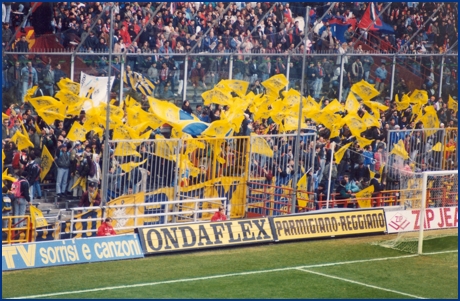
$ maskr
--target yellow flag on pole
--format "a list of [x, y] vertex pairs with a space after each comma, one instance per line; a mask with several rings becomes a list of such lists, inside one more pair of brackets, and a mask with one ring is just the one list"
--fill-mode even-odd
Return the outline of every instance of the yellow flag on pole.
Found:
[[148, 160], [146, 159], [140, 162], [132, 162], [124, 163], [119, 165], [122, 170], [126, 172], [129, 172], [136, 167], [137, 167], [143, 164]]
[[217, 137], [222, 138], [230, 135], [233, 130], [232, 129], [232, 125], [230, 124], [225, 120], [219, 120], [212, 122], [208, 128], [201, 133], [202, 136], [215, 137]]
[[297, 183], [297, 188], [299, 192], [297, 194], [297, 202], [299, 207], [303, 207], [303, 208], [307, 207], [308, 201], [309, 199], [307, 191], [308, 190], [307, 183], [307, 173], [305, 173], [299, 180]]
[[449, 109], [453, 110], [455, 115], [456, 115], [456, 114], [458, 110], [458, 104], [449, 94], [448, 105], [448, 109]]
[[410, 105], [410, 99], [408, 95], [406, 94], [403, 95], [400, 102], [399, 97], [397, 93], [395, 96], [395, 103], [398, 111], [401, 111], [407, 109]]
[[442, 151], [442, 146], [441, 142], [436, 143], [432, 148], [432, 151], [438, 151], [438, 152]]
[[45, 109], [37, 109], [36, 111], [39, 116], [49, 125], [51, 125], [57, 120], [63, 121], [65, 118], [65, 116], [54, 112], [52, 111], [48, 111]]
[[349, 93], [345, 104], [345, 109], [347, 110], [348, 114], [354, 114], [356, 115], [360, 107], [360, 105], [354, 94], [355, 93]]
[[361, 99], [365, 100], [369, 100], [373, 98], [378, 95], [379, 95], [379, 93], [375, 88], [375, 87], [364, 80], [361, 80], [360, 82], [353, 84], [350, 90], [358, 95]]
[[18, 130], [11, 138], [11, 141], [15, 142], [19, 150], [27, 149], [29, 147], [34, 147], [33, 143], [31, 142], [29, 138], [21, 133], [22, 132]]
[[202, 93], [202, 97], [204, 101], [204, 105], [208, 106], [209, 105], [213, 103], [217, 104], [226, 105], [230, 105], [234, 102], [232, 102], [232, 97], [230, 91], [226, 91], [218, 88], [214, 88], [214, 89]]
[[288, 81], [284, 74], [278, 74], [273, 76], [261, 83], [265, 88], [270, 89], [276, 92], [277, 92], [284, 88], [288, 83]]
[[8, 168], [5, 168], [5, 169], [2, 174], [2, 181], [5, 180], [9, 181], [14, 182], [18, 179], [12, 175], [8, 174]]
[[33, 205], [29, 206], [30, 210], [31, 221], [33, 225], [34, 229], [45, 227], [49, 226], [48, 225], [47, 221], [42, 212], [42, 211]]
[[223, 87], [227, 87], [232, 90], [231, 91], [236, 93], [237, 95], [241, 97], [245, 96], [247, 90], [249, 86], [249, 82], [248, 81], [238, 80], [222, 80], [215, 86], [219, 88], [222, 84]]
[[74, 122], [67, 136], [68, 139], [72, 141], [82, 141], [86, 140], [86, 134], [87, 132], [83, 125], [82, 125], [78, 122]]
[[42, 182], [51, 168], [52, 165], [54, 161], [54, 159], [53, 157], [46, 146], [43, 146], [41, 157], [41, 167], [40, 178]]
[[254, 153], [262, 155], [269, 157], [273, 157], [273, 151], [265, 139], [256, 135], [253, 132], [251, 135], [251, 151]]
[[360, 208], [369, 208], [372, 206], [372, 202], [371, 198], [374, 191], [374, 186], [372, 185], [356, 193], [355, 195]]
[[393, 154], [399, 156], [404, 159], [409, 159], [409, 156], [406, 150], [405, 149], [403, 140], [402, 139], [398, 141], [398, 143], [393, 144], [393, 148], [390, 154]]
[[57, 86], [61, 89], [59, 90], [67, 89], [71, 92], [78, 95], [80, 91], [80, 84], [71, 80], [68, 78], [62, 78], [57, 84]]
[[334, 157], [336, 161], [336, 162], [338, 165], [341, 161], [346, 151], [352, 143], [352, 142], [349, 143], [341, 147], [338, 151], [334, 153]]
[[428, 95], [427, 91], [423, 90], [415, 89], [411, 94], [409, 98], [411, 103], [417, 103], [424, 104], [426, 103], [428, 99]]
[[119, 142], [114, 151], [114, 156], [132, 156], [141, 157], [141, 156], [136, 150], [136, 145], [130, 142]]

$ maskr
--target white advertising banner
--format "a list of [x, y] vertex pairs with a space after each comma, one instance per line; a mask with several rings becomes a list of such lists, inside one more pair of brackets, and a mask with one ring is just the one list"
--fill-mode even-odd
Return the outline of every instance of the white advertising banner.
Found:
[[[85, 73], [81, 71], [80, 84], [80, 90], [79, 97], [87, 97], [92, 100], [92, 104], [88, 101], [84, 103], [83, 107], [86, 111], [93, 106], [97, 107], [102, 102], [107, 103], [107, 91], [108, 77], [102, 77], [92, 76]], [[112, 87], [115, 77], [113, 75], [110, 79], [110, 87]]]
[[[408, 232], [413, 231], [418, 231], [420, 223], [420, 209], [392, 211], [386, 211], [385, 214], [388, 233]], [[441, 207], [437, 208], [425, 208], [424, 228], [425, 230], [451, 228], [458, 227], [458, 207]]]

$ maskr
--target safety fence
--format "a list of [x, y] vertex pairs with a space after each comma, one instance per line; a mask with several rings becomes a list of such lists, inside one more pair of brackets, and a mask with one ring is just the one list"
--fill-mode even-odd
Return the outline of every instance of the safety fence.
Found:
[[[293, 88], [300, 91], [304, 55], [300, 50], [277, 53], [240, 50], [235, 52], [169, 53], [129, 53], [114, 55], [110, 74], [116, 78], [112, 88], [112, 98], [122, 100], [129, 94], [141, 99], [141, 95], [134, 93], [122, 79], [126, 71], [138, 72], [149, 78], [156, 87], [152, 96], [178, 103], [186, 99], [194, 103], [202, 103], [201, 93], [211, 90], [222, 79], [238, 79], [250, 82], [250, 89], [262, 89], [255, 81], [261, 82], [276, 74], [284, 74], [290, 82], [286, 89]], [[415, 89], [434, 89], [435, 95], [447, 99], [448, 95], [456, 96], [458, 94], [457, 75], [449, 70], [458, 70], [458, 55], [453, 53], [433, 53], [417, 54], [417, 56], [430, 61], [434, 74], [434, 81], [428, 82], [429, 73], [421, 62], [416, 65], [423, 71], [415, 71], [402, 65], [400, 60], [411, 59], [414, 55], [401, 53], [383, 54], [357, 49], [343, 54], [324, 52], [308, 53], [306, 57], [305, 76], [304, 80], [305, 94], [317, 98], [325, 97], [331, 99], [336, 98], [340, 101], [346, 99], [352, 84], [362, 79], [374, 83], [380, 82], [377, 87], [381, 97], [388, 96], [392, 99], [397, 92], [400, 96]], [[81, 52], [75, 53], [34, 51], [30, 53], [4, 52], [4, 60], [11, 66], [17, 61], [23, 64], [31, 59], [39, 77], [43, 72], [50, 59], [55, 72], [80, 83], [82, 72], [96, 76], [107, 76], [109, 69], [108, 53]], [[11, 77], [12, 66], [3, 71], [2, 86], [17, 103], [23, 86]], [[169, 75], [167, 79], [160, 79], [161, 64], [167, 62]], [[376, 71], [383, 63], [385, 67], [386, 79], [377, 80]], [[311, 75], [320, 62], [325, 74], [320, 77]], [[53, 86], [51, 94], [55, 93], [58, 86]], [[359, 59], [358, 65], [354, 64]]]
[[247, 194], [247, 182], [250, 177], [263, 176], [267, 178], [271, 178], [278, 174], [284, 175], [278, 177], [277, 184], [282, 185], [287, 185], [292, 182], [294, 171], [294, 162], [297, 156], [300, 168], [297, 172], [297, 181], [306, 172], [312, 169], [316, 142], [316, 133], [301, 133], [298, 152], [295, 148], [296, 134], [218, 138], [198, 138], [182, 139], [126, 140], [109, 141], [111, 148], [115, 150], [109, 167], [108, 196], [110, 200], [123, 194], [141, 192], [150, 193], [155, 197], [170, 200], [184, 200], [201, 198], [222, 197], [227, 198], [231, 205], [231, 218], [242, 218], [245, 213], [245, 198]]

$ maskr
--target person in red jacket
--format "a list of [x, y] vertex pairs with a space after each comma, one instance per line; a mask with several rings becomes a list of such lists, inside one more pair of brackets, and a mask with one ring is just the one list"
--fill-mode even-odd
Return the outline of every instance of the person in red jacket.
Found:
[[212, 216], [211, 221], [212, 222], [222, 221], [226, 221], [227, 219], [225, 212], [223, 207], [219, 207], [219, 211], [218, 211]]
[[100, 225], [97, 232], [97, 236], [107, 236], [116, 235], [116, 233], [112, 225], [112, 218], [108, 217], [107, 217], [104, 222]]

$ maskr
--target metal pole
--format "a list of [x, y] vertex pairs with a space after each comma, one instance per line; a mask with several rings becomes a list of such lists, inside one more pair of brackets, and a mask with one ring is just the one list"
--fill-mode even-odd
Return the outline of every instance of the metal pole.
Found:
[[[290, 64], [291, 56], [289, 52], [288, 56], [286, 70], [287, 68], [286, 73], [286, 78], [287, 78], [289, 83], [290, 83], [290, 78], [289, 80], [290, 72]], [[286, 87], [286, 91], [288, 91], [290, 85], [288, 84]]]
[[101, 206], [106, 205], [107, 201], [108, 180], [107, 173], [108, 175], [109, 153], [109, 138], [110, 116], [110, 104], [111, 96], [110, 98], [111, 84], [111, 79], [112, 64], [113, 42], [113, 33], [114, 35], [113, 22], [114, 17], [113, 8], [113, 4], [110, 8], [110, 20], [111, 20], [109, 36], [110, 43], [109, 46], [109, 60], [108, 73], [107, 96], [106, 123], [104, 137], [103, 163], [102, 174], [102, 182], [101, 189], [102, 193], [101, 198], [102, 199]]
[[445, 56], [443, 56], [441, 62], [440, 74], [439, 87], [439, 92], [438, 97], [441, 97], [442, 93], [443, 81], [443, 76], [445, 60]]
[[427, 187], [423, 187], [427, 182], [428, 174], [425, 172], [423, 172], [422, 193], [421, 201], [422, 201], [420, 212], [419, 230], [418, 249], [418, 255], [422, 254], [423, 248], [423, 243], [424, 223], [425, 214], [427, 195]]
[[308, 37], [309, 19], [309, 15], [311, 7], [307, 6], [305, 18], [305, 28], [304, 33], [305, 45], [303, 53], [302, 72], [302, 76], [301, 89], [299, 99], [299, 106], [298, 123], [296, 139], [295, 144], [294, 173], [293, 182], [292, 180], [293, 186], [293, 195], [292, 200], [291, 213], [295, 213], [297, 197], [297, 172], [299, 169], [299, 157], [301, 153], [300, 148], [301, 130], [302, 116], [302, 112], [303, 106], [302, 99], [304, 92], [304, 80], [305, 75], [306, 55], [306, 45]]
[[233, 77], [233, 55], [230, 55], [229, 68], [229, 79], [232, 79]]
[[74, 74], [75, 70], [74, 72], [75, 64], [75, 55], [73, 52], [71, 55], [71, 60], [70, 64], [71, 62], [70, 68], [71, 66], [70, 76], [70, 78], [73, 82], [74, 80]]
[[[123, 87], [124, 83], [123, 81], [123, 77], [125, 70], [125, 63], [127, 60], [126, 52], [124, 52], [121, 57], [121, 62], [120, 75], [120, 79], [119, 98], [119, 106], [122, 107], [123, 99]], [[132, 69], [131, 71], [133, 71]]]
[[395, 75], [396, 67], [396, 54], [393, 54], [393, 59], [392, 72], [391, 79], [390, 94], [391, 100], [393, 100], [394, 84]]
[[185, 101], [186, 99], [187, 86], [188, 76], [188, 52], [185, 56], [184, 67], [183, 85], [183, 89], [182, 94], [183, 94], [182, 99], [182, 101]]
[[344, 66], [344, 55], [346, 54], [342, 54], [341, 57], [340, 77], [339, 88], [339, 92], [338, 99], [340, 103], [342, 99], [343, 80]]
[[326, 209], [329, 209], [330, 191], [331, 187], [331, 181], [333, 164], [334, 158], [335, 146], [335, 142], [332, 142], [331, 145], [331, 157], [329, 175], [328, 179], [328, 183], [327, 200]]

